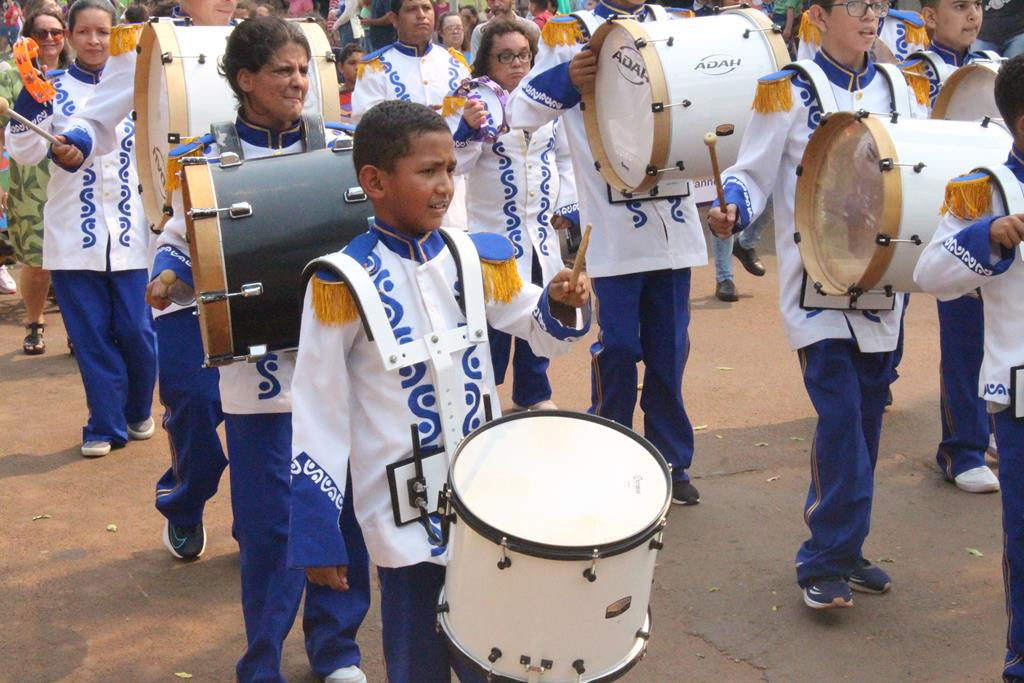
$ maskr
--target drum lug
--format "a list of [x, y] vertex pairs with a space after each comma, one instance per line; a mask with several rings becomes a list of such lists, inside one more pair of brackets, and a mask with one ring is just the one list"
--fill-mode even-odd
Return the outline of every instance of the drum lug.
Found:
[[876, 234], [875, 243], [880, 246], [887, 247], [894, 243], [909, 243], [918, 246], [922, 245], [923, 241], [917, 234], [911, 235], [910, 239], [899, 239], [880, 233]]
[[[652, 165], [648, 165], [645, 170], [645, 174], [649, 176], [655, 176], [661, 173], [672, 171], [684, 171], [685, 167], [684, 162], [680, 160], [670, 167], [659, 169]], [[653, 197], [657, 193], [651, 193]]]
[[597, 580], [596, 567], [597, 561], [599, 557], [599, 553], [596, 548], [592, 553], [590, 566], [581, 573], [586, 578], [588, 582], [593, 582]]
[[576, 659], [571, 665], [573, 669], [577, 674], [577, 683], [579, 683], [582, 679], [582, 675], [586, 672], [585, 664], [583, 659]]
[[661, 113], [666, 109], [681, 106], [688, 109], [693, 103], [689, 100], [682, 100], [681, 102], [672, 104], [666, 104], [658, 102], [651, 104], [651, 111], [654, 113]]
[[213, 303], [236, 297], [249, 298], [263, 295], [263, 287], [262, 283], [248, 283], [242, 285], [240, 291], [236, 292], [225, 292], [221, 291], [207, 292], [200, 293], [199, 298], [199, 302], [203, 304]]
[[650, 636], [650, 632], [641, 629], [636, 632], [636, 637], [643, 640], [649, 640]]
[[201, 52], [198, 56], [197, 60], [200, 65], [202, 65], [206, 63], [206, 55], [202, 53]]
[[222, 168], [228, 168], [238, 166], [242, 164], [242, 161], [237, 153], [233, 152], [225, 152], [220, 155], [218, 162]]
[[922, 161], [914, 164], [904, 163], [897, 163], [891, 158], [884, 158], [879, 161], [879, 167], [882, 172], [891, 171], [898, 167], [907, 167], [912, 168], [915, 173], [921, 173], [926, 166]]
[[639, 38], [634, 41], [634, 45], [637, 50], [643, 49], [652, 43], [665, 42], [667, 46], [672, 47], [674, 44], [674, 36], [669, 36], [671, 37], [660, 39], [649, 39]]
[[225, 354], [223, 355], [218, 355], [214, 356], [206, 355], [204, 357], [204, 367], [217, 367], [227, 365], [231, 363], [236, 359], [230, 354]]
[[982, 128], [988, 128], [989, 125], [992, 119], [988, 116], [984, 116], [980, 124]]
[[163, 52], [160, 57], [162, 64], [170, 64], [173, 60], [173, 55], [169, 52]]
[[498, 570], [504, 570], [511, 566], [511, 560], [507, 555], [508, 544], [507, 537], [503, 536], [500, 544], [501, 548], [501, 556], [497, 564]]
[[527, 655], [520, 655], [520, 663], [525, 669], [528, 674], [532, 673], [536, 673], [540, 674], [553, 668], [553, 661], [548, 659], [541, 659], [538, 666], [533, 666], [531, 657]]
[[353, 187], [346, 189], [344, 195], [344, 201], [349, 204], [363, 202], [367, 200], [367, 196], [361, 187]]
[[188, 216], [194, 220], [198, 220], [216, 217], [223, 213], [227, 213], [232, 220], [250, 217], [254, 214], [251, 204], [247, 202], [237, 202], [226, 208], [193, 208], [188, 211]]
[[268, 353], [268, 349], [267, 345], [263, 344], [248, 347], [248, 352], [245, 358], [247, 362], [252, 363], [257, 362], [264, 357]]
[[354, 145], [351, 137], [338, 137], [333, 142], [331, 146], [331, 151], [338, 153], [352, 150]]

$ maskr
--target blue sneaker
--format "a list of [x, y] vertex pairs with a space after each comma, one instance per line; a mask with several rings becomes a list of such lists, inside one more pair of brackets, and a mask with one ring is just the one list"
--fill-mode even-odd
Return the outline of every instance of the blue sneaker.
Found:
[[848, 578], [849, 587], [859, 592], [875, 594], [882, 594], [888, 592], [891, 587], [891, 580], [887, 573], [864, 558], [859, 560], [858, 568], [852, 572]]
[[803, 589], [803, 599], [805, 604], [812, 609], [826, 609], [840, 607], [853, 607], [853, 600], [851, 590], [847, 582], [840, 577], [832, 577], [820, 578]]

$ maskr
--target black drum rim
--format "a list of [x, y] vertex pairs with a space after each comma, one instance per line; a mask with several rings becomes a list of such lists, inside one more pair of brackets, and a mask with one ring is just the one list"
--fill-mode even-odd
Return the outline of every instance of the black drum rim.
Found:
[[[491, 421], [470, 433], [458, 446], [449, 465], [447, 485], [452, 506], [459, 519], [484, 538], [498, 545], [504, 545], [508, 551], [543, 559], [566, 561], [588, 561], [622, 554], [642, 545], [658, 534], [664, 528], [671, 503], [672, 480], [670, 467], [658, 450], [643, 436], [609, 419], [592, 414], [565, 410], [533, 410], [506, 415]], [[622, 539], [608, 543], [585, 546], [565, 546], [548, 544], [520, 537], [501, 530], [479, 518], [460, 497], [452, 476], [456, 462], [467, 444], [478, 434], [497, 426], [522, 419], [531, 419], [544, 416], [553, 417], [564, 417], [589, 421], [611, 428], [633, 439], [649, 453], [665, 476], [666, 488], [665, 500], [657, 516], [640, 531]]]

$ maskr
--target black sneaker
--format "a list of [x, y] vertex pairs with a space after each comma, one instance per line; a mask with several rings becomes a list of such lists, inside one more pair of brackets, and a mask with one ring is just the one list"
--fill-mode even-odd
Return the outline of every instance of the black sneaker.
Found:
[[882, 594], [888, 592], [891, 587], [891, 579], [887, 573], [864, 558], [858, 562], [858, 568], [848, 576], [848, 583], [851, 589], [859, 592], [875, 594]]
[[695, 505], [700, 503], [700, 495], [696, 487], [690, 481], [678, 481], [673, 483], [672, 490], [672, 503], [680, 505]]
[[730, 279], [719, 281], [716, 285], [715, 295], [717, 299], [726, 302], [738, 302], [738, 294], [734, 282]]
[[202, 555], [205, 549], [206, 541], [205, 531], [202, 522], [192, 526], [176, 526], [167, 521], [163, 537], [164, 544], [173, 556], [179, 559], [188, 560], [196, 559]]
[[817, 580], [803, 589], [803, 599], [805, 604], [812, 609], [827, 609], [839, 607], [853, 607], [853, 599], [850, 587], [842, 577], [826, 577]]
[[734, 240], [732, 252], [734, 256], [738, 259], [748, 273], [758, 277], [766, 275], [766, 269], [757, 254], [755, 248], [743, 248], [740, 244], [738, 238]]

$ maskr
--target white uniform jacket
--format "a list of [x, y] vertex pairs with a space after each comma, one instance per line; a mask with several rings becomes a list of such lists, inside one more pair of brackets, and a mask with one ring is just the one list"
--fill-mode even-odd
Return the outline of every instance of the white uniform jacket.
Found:
[[[666, 269], [679, 269], [707, 264], [706, 244], [692, 194], [664, 199], [615, 203], [609, 201], [608, 186], [594, 164], [580, 107], [581, 95], [569, 78], [569, 61], [585, 46], [586, 38], [570, 37], [588, 34], [583, 20], [572, 15], [550, 18], [543, 31], [538, 56], [532, 69], [511, 94], [508, 104], [508, 116], [512, 127], [534, 130], [559, 117], [569, 144], [579, 200], [582, 223], [592, 223], [592, 237], [587, 255], [587, 272], [595, 278]], [[629, 14], [603, 2], [598, 4], [593, 13], [578, 12], [598, 24], [614, 14]], [[653, 19], [653, 11], [643, 5], [635, 16], [641, 21]]]
[[[385, 467], [411, 454], [410, 426], [416, 424], [423, 447], [444, 446], [444, 429], [439, 402], [439, 367], [452, 363], [442, 371], [464, 389], [456, 412], [464, 416], [461, 424], [447, 427], [464, 436], [485, 422], [484, 395], [499, 414], [486, 333], [471, 338], [480, 341], [451, 354], [438, 348], [443, 360], [416, 363], [397, 370], [387, 370], [376, 342], [369, 340], [361, 320], [323, 322], [314, 309], [314, 288], [337, 277], [320, 271], [307, 286], [293, 386], [293, 442], [290, 565], [300, 567], [342, 565], [347, 561], [338, 523], [348, 467], [351, 471], [355, 510], [373, 562], [381, 567], [401, 567], [423, 562], [446, 563], [447, 547], [432, 544], [420, 524], [395, 525]], [[379, 223], [342, 250], [364, 267], [382, 304], [393, 335], [400, 345], [431, 337], [435, 342], [468, 323], [461, 307], [462, 283], [453, 254], [436, 230], [417, 240]], [[505, 303], [493, 300], [482, 303], [488, 325], [527, 340], [538, 355], [550, 356], [569, 351], [569, 344], [588, 333], [591, 308], [578, 312], [576, 328], [566, 327], [551, 315], [547, 290], [526, 283]], [[480, 234], [468, 236], [484, 263], [507, 262], [513, 255], [510, 243], [494, 235]]]
[[[116, 148], [92, 159], [81, 173], [70, 173], [55, 165], [51, 169], [44, 212], [43, 267], [47, 269], [107, 271], [117, 271], [147, 268], [149, 232], [137, 190], [138, 180], [133, 153], [135, 124], [129, 117], [123, 116], [110, 129]], [[74, 64], [66, 71], [50, 73], [57, 93], [54, 101], [39, 105], [24, 88], [15, 103], [15, 110], [47, 131], [60, 132], [74, 113], [87, 105], [105, 74], [90, 72]], [[20, 164], [35, 165], [47, 157], [50, 142], [15, 121], [11, 121], [6, 128], [6, 144], [10, 154]]]
[[[291, 380], [294, 363], [294, 351], [269, 352], [255, 363], [237, 362], [219, 368], [220, 397], [223, 411], [229, 414], [288, 413], [291, 409]], [[166, 224], [158, 239], [152, 274], [154, 278], [166, 269], [173, 270], [182, 281], [192, 286], [191, 257], [186, 236], [186, 228], [180, 190], [173, 192], [174, 215]], [[277, 132], [246, 122], [239, 116], [236, 124], [244, 160], [304, 152], [301, 120], [286, 131]], [[204, 156], [215, 162], [221, 151], [211, 135], [206, 135], [193, 145], [204, 144]], [[325, 133], [328, 146], [337, 136], [345, 134], [329, 128]], [[155, 314], [171, 312], [167, 310]]]
[[[803, 267], [795, 237], [794, 212], [797, 179], [796, 170], [812, 133], [820, 123], [823, 112], [817, 93], [811, 83], [793, 71], [786, 69], [758, 80], [758, 97], [769, 88], [791, 89], [792, 107], [787, 111], [766, 111], [757, 106], [742, 140], [736, 164], [722, 173], [726, 201], [738, 206], [736, 232], [749, 225], [764, 209], [768, 198], [774, 195], [774, 214], [780, 290], [780, 307], [790, 346], [795, 350], [825, 339], [847, 339], [854, 336], [863, 352], [892, 351], [896, 346], [903, 297], [897, 297], [896, 310], [883, 312], [804, 309], [800, 307]], [[894, 106], [887, 78], [869, 61], [863, 71], [855, 73], [841, 66], [823, 50], [813, 60], [825, 73], [840, 111], [868, 110], [874, 112], [890, 112]], [[916, 117], [926, 113], [910, 93]]]
[[456, 51], [451, 51], [430, 42], [422, 55], [417, 48], [396, 42], [364, 57], [359, 67], [359, 73], [352, 99], [352, 122], [358, 121], [367, 110], [385, 100], [404, 100], [431, 106], [441, 106], [445, 97], [456, 89], [463, 80], [470, 76], [464, 57]]
[[[880, 19], [878, 37], [901, 63], [912, 53], [922, 51], [928, 48], [929, 42], [921, 15], [913, 11], [890, 10], [886, 17]], [[799, 30], [799, 43], [797, 53], [797, 59], [813, 59], [821, 46], [821, 38], [819, 30], [811, 23], [808, 13], [804, 12]]]
[[969, 52], [963, 53], [933, 41], [928, 50], [911, 54], [901, 68], [909, 72], [918, 73], [928, 78], [929, 82], [929, 97], [932, 107], [942, 86], [950, 75], [959, 68], [979, 59], [989, 59], [993, 53], [977, 52]]
[[552, 216], [565, 216], [578, 223], [578, 206], [570, 155], [561, 122], [555, 121], [539, 128], [532, 134], [514, 128], [493, 143], [461, 139], [471, 132], [463, 122], [456, 132], [457, 173], [466, 175], [468, 227], [471, 232], [488, 232], [504, 234], [514, 245], [519, 273], [524, 282], [531, 282], [533, 253], [537, 254], [542, 273], [542, 283], [547, 283], [563, 267], [558, 236], [551, 224]]
[[[980, 288], [984, 305], [984, 357], [979, 378], [979, 395], [988, 402], [1010, 406], [1011, 368], [1024, 365], [1024, 271], [1019, 248], [1008, 250], [990, 241], [990, 228], [994, 220], [1008, 213], [1002, 199], [1002, 190], [982, 172], [954, 179], [950, 184], [950, 191], [959, 184], [974, 185], [981, 183], [986, 197], [991, 196], [991, 213], [974, 218], [963, 218], [950, 210], [942, 219], [928, 246], [922, 252], [914, 272], [914, 281], [926, 291], [935, 295], [941, 300], [951, 300]], [[1019, 209], [1021, 195], [1024, 191], [1024, 152], [1014, 146], [1005, 165], [1012, 173], [1008, 180], [1017, 182], [1019, 187], [1004, 187], [1008, 195], [1016, 194]]]

